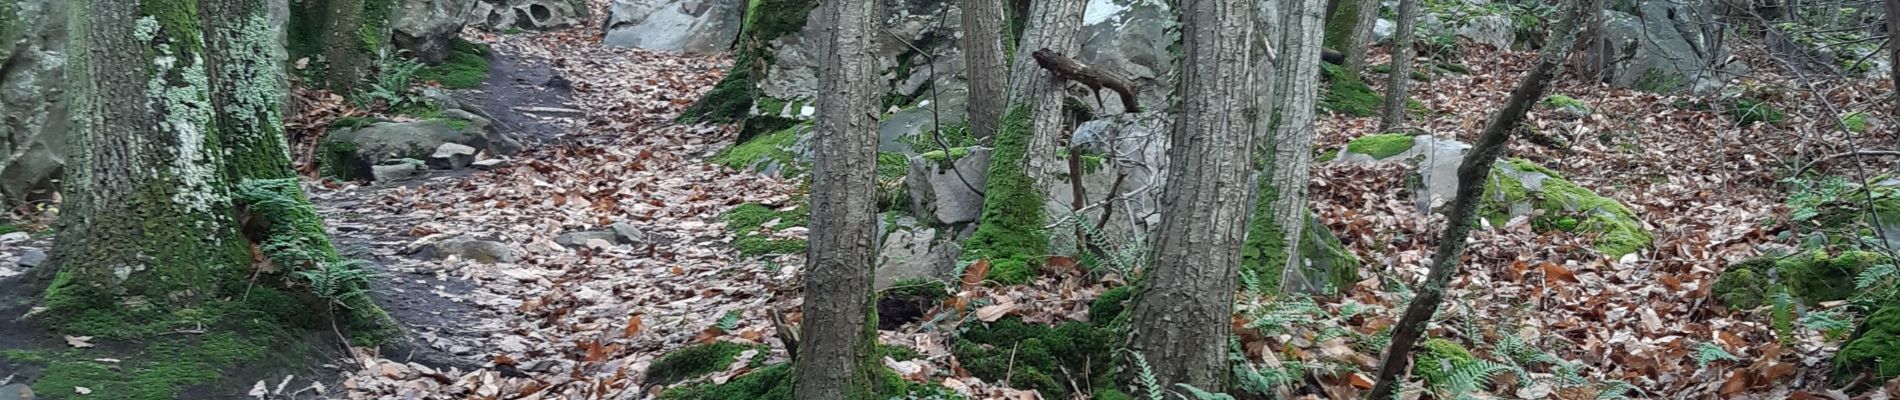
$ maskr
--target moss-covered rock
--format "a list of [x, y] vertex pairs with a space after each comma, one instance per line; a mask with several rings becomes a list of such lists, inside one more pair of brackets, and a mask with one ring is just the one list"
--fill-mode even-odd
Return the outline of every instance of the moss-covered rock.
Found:
[[663, 386], [726, 370], [743, 353], [748, 350], [757, 349], [757, 347], [730, 342], [714, 342], [714, 343], [694, 345], [679, 349], [664, 355], [652, 364], [647, 371], [645, 383], [649, 385]]
[[1582, 101], [1566, 95], [1560, 94], [1554, 94], [1545, 99], [1544, 104], [1553, 109], [1562, 110], [1567, 113], [1580, 117], [1589, 115], [1593, 112], [1591, 107]]
[[811, 124], [799, 124], [770, 133], [739, 142], [716, 153], [711, 161], [734, 169], [758, 171], [781, 176], [793, 176], [804, 173], [806, 163], [794, 149], [801, 137], [810, 131]]
[[1711, 290], [1711, 294], [1719, 303], [1728, 308], [1745, 310], [1759, 308], [1768, 301], [1773, 283], [1769, 281], [1767, 272], [1774, 268], [1776, 261], [1774, 257], [1758, 257], [1730, 265], [1718, 277]]
[[1826, 250], [1815, 250], [1802, 254], [1783, 258], [1776, 262], [1777, 276], [1786, 284], [1791, 294], [1809, 304], [1847, 299], [1854, 295], [1856, 277], [1867, 267], [1886, 262], [1889, 258], [1879, 253], [1866, 251], [1843, 251], [1831, 256]]
[[757, 256], [779, 254], [795, 254], [804, 252], [808, 241], [801, 239], [784, 239], [772, 237], [771, 233], [789, 228], [807, 225], [810, 213], [803, 203], [785, 212], [757, 203], [747, 203], [734, 208], [721, 216], [727, 223], [726, 227], [736, 235], [733, 245], [743, 256]]
[[472, 89], [478, 87], [487, 77], [490, 67], [488, 60], [490, 50], [486, 45], [457, 39], [454, 44], [453, 50], [445, 61], [438, 65], [425, 67], [417, 71], [415, 77], [425, 81], [434, 81], [448, 89]]
[[1420, 343], [1415, 352], [1415, 362], [1413, 368], [1428, 386], [1437, 387], [1446, 383], [1450, 372], [1463, 365], [1475, 362], [1479, 359], [1463, 346], [1451, 340], [1440, 338], [1433, 338]]
[[1382, 95], [1372, 89], [1358, 76], [1347, 71], [1343, 67], [1329, 64], [1322, 66], [1322, 71], [1327, 84], [1318, 105], [1321, 109], [1358, 117], [1370, 117], [1379, 112], [1384, 100]]
[[1346, 149], [1350, 153], [1367, 155], [1375, 159], [1383, 159], [1406, 152], [1413, 147], [1415, 140], [1412, 135], [1387, 133], [1363, 136], [1348, 142]]
[[[667, 390], [658, 397], [665, 400], [793, 400], [797, 375], [790, 364], [774, 364], [757, 369], [733, 379], [724, 384], [709, 383], [685, 386]], [[873, 382], [872, 394], [868, 398], [844, 400], [875, 400], [916, 398], [925, 399], [958, 399], [952, 391], [939, 385], [921, 384], [906, 381], [890, 370], [880, 368]]]
[[1098, 324], [1105, 324], [1113, 322], [1125, 312], [1128, 300], [1132, 299], [1133, 291], [1132, 286], [1125, 285], [1110, 289], [1104, 292], [1091, 302], [1088, 315], [1090, 322]]
[[765, 97], [759, 95], [759, 85], [764, 82], [770, 66], [774, 61], [772, 53], [775, 39], [801, 31], [818, 4], [817, 0], [749, 0], [742, 29], [736, 51], [736, 60], [728, 74], [706, 95], [682, 112], [679, 121], [687, 123], [700, 122], [725, 123], [747, 121], [756, 100]]
[[1517, 214], [1534, 209], [1542, 211], [1542, 215], [1532, 221], [1533, 227], [1544, 231], [1559, 230], [1596, 235], [1595, 249], [1612, 258], [1635, 252], [1649, 245], [1653, 236], [1643, 228], [1642, 222], [1631, 210], [1616, 199], [1602, 196], [1567, 180], [1553, 170], [1523, 159], [1512, 159], [1496, 163], [1487, 185], [1485, 197], [1480, 205], [1481, 216], [1495, 225], [1501, 225]]
[[1864, 374], [1872, 374], [1871, 382], [1884, 382], [1900, 376], [1900, 305], [1886, 305], [1878, 310], [1864, 321], [1854, 336], [1836, 355], [1834, 361], [1834, 374], [1837, 381], [1848, 382]]
[[1284, 287], [1305, 288], [1325, 292], [1347, 287], [1358, 280], [1358, 270], [1361, 263], [1355, 254], [1351, 253], [1326, 225], [1309, 212], [1303, 222], [1299, 248], [1304, 269], [1300, 275], [1307, 278], [1308, 282], [1296, 282], [1292, 287], [1283, 282], [1286, 258], [1284, 233], [1270, 213], [1271, 188], [1263, 188], [1262, 197], [1257, 205], [1247, 241], [1242, 250], [1242, 273], [1251, 274], [1264, 293], [1279, 293]]
[[1007, 318], [995, 322], [974, 326], [959, 336], [952, 350], [963, 367], [974, 375], [991, 382], [1003, 382], [1014, 388], [1038, 390], [1045, 398], [1068, 398], [1072, 392], [1070, 382], [1091, 387], [1106, 386], [1111, 382], [1115, 349], [1119, 342], [1116, 332], [1086, 323], [1070, 322], [1054, 326], [1027, 324], [1016, 318]]

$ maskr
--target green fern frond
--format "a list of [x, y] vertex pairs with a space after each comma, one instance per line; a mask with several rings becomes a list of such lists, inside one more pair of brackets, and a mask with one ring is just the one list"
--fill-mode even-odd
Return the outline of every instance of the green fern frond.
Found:
[[1165, 395], [1157, 376], [1141, 353], [1130, 350], [1125, 350], [1130, 354], [1137, 367], [1137, 382], [1141, 389], [1147, 393], [1149, 400], [1165, 400]]
[[1177, 383], [1176, 386], [1195, 397], [1190, 398], [1185, 395], [1176, 394], [1184, 399], [1197, 400], [1235, 400], [1232, 396], [1226, 394], [1209, 392], [1185, 383]]
[[1691, 356], [1697, 365], [1697, 369], [1706, 369], [1708, 364], [1715, 361], [1739, 361], [1740, 358], [1730, 353], [1722, 347], [1711, 342], [1700, 342], [1692, 347], [1692, 352]]
[[1602, 382], [1603, 386], [1598, 389], [1597, 400], [1620, 400], [1629, 398], [1632, 392], [1639, 394], [1644, 394], [1641, 390], [1632, 384], [1619, 380], [1611, 380]]

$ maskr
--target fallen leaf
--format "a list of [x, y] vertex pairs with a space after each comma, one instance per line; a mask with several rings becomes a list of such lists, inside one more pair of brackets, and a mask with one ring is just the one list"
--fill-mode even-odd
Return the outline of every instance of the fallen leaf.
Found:
[[979, 259], [966, 268], [961, 280], [964, 289], [967, 290], [981, 284], [990, 269], [990, 263], [988, 259]]
[[95, 346], [89, 342], [93, 337], [89, 336], [64, 336], [65, 340], [68, 345], [75, 348], [91, 348]]
[[1017, 309], [1016, 305], [1012, 303], [1006, 303], [1004, 304], [998, 304], [982, 307], [976, 311], [977, 318], [986, 322], [993, 322], [999, 319]]

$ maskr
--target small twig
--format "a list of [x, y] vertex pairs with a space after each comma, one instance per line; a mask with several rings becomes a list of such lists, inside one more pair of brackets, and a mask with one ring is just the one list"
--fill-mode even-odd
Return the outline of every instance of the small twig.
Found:
[[1140, 109], [1135, 97], [1133, 84], [1116, 75], [1076, 61], [1047, 48], [1043, 48], [1031, 53], [1039, 67], [1050, 71], [1062, 79], [1079, 83], [1089, 88], [1100, 104], [1099, 92], [1104, 86], [1119, 94], [1125, 111], [1131, 113], [1139, 113]]
[[1017, 342], [1012, 345], [1012, 349], [1006, 365], [1006, 373], [1003, 382], [1007, 383], [1010, 382], [1013, 375], [1013, 371], [1014, 361], [1017, 351], [1020, 346], [1020, 342]]

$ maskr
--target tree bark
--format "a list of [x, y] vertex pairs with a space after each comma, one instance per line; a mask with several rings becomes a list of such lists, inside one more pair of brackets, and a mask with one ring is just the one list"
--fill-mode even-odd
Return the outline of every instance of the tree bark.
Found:
[[[1058, 177], [1063, 169], [1061, 160], [1056, 157], [1058, 144], [1065, 135], [1064, 111], [1065, 81], [1038, 66], [1032, 53], [1043, 48], [1062, 54], [1077, 54], [1080, 49], [1080, 33], [1082, 14], [1087, 2], [1080, 0], [1037, 0], [1032, 5], [1023, 39], [1019, 42], [1010, 71], [1008, 100], [1009, 110], [1019, 106], [1031, 107], [1030, 138], [1026, 152], [1024, 171], [1036, 183], [1034, 187], [1040, 193], [1048, 193], [1060, 183]], [[1060, 210], [1062, 205], [1052, 203], [1045, 208]]]
[[1261, 54], [1255, 41], [1256, 7], [1253, 0], [1188, 0], [1183, 3], [1184, 37], [1178, 120], [1171, 134], [1163, 218], [1155, 235], [1154, 264], [1142, 279], [1134, 308], [1130, 348], [1142, 354], [1166, 388], [1181, 383], [1209, 390], [1225, 390], [1228, 341], [1240, 251], [1247, 232], [1253, 188], [1250, 178], [1257, 122], [1264, 110], [1255, 91]]
[[[328, 7], [315, 11], [327, 13], [321, 36], [328, 41], [322, 45], [323, 66], [326, 70], [324, 85], [331, 90], [340, 93], [352, 93], [365, 78], [369, 76], [389, 39], [388, 19], [395, 0], [327, 0]], [[325, 3], [318, 0], [309, 0], [314, 3]]]
[[1004, 59], [1003, 0], [963, 0], [961, 20], [963, 27], [962, 45], [966, 58], [966, 68], [965, 77], [968, 84], [968, 116], [973, 136], [979, 140], [987, 140], [995, 136], [1007, 100], [1005, 91], [1006, 81]]
[[1552, 29], [1538, 64], [1523, 77], [1502, 108], [1492, 118], [1460, 165], [1457, 173], [1458, 187], [1448, 215], [1446, 231], [1441, 238], [1425, 281], [1395, 327], [1390, 346], [1386, 351], [1378, 372], [1378, 378], [1369, 398], [1378, 399], [1391, 397], [1399, 375], [1409, 364], [1411, 351], [1442, 302], [1447, 287], [1458, 269], [1469, 231], [1475, 219], [1486, 181], [1497, 159], [1503, 151], [1512, 131], [1521, 123], [1529, 109], [1541, 98], [1551, 78], [1569, 55], [1581, 16], [1579, 0], [1571, 0], [1559, 22]]
[[1260, 201], [1269, 202], [1271, 221], [1256, 221], [1255, 226], [1278, 227], [1284, 241], [1285, 263], [1280, 281], [1280, 289], [1287, 293], [1315, 293], [1324, 290], [1315, 277], [1308, 277], [1301, 258], [1300, 240], [1309, 210], [1307, 191], [1315, 118], [1314, 108], [1319, 94], [1321, 43], [1324, 35], [1323, 0], [1301, 0], [1286, 3], [1289, 7], [1277, 27], [1282, 27], [1280, 58], [1274, 64], [1276, 86], [1273, 97], [1263, 100], [1263, 104], [1274, 104], [1280, 117], [1268, 142], [1271, 146], [1271, 161], [1262, 177], [1272, 189], [1271, 195], [1263, 187]]
[[116, 316], [129, 323], [156, 320], [175, 310], [195, 308], [224, 296], [224, 283], [241, 281], [248, 274], [249, 252], [234, 227], [221, 154], [219, 131], [215, 129], [196, 7], [190, 2], [171, 0], [93, 0], [75, 18], [69, 78], [73, 81], [75, 154], [68, 165], [65, 211], [52, 253], [59, 275], [46, 293], [44, 314], [54, 326], [78, 318]]
[[1398, 8], [1398, 20], [1393, 38], [1392, 55], [1380, 128], [1380, 132], [1390, 132], [1402, 127], [1404, 123], [1413, 53], [1414, 25], [1417, 18], [1417, 0], [1400, 0]]
[[[1900, 88], [1900, 0], [1885, 0], [1887, 18], [1888, 42], [1888, 48], [1890, 52], [1890, 63], [1895, 64], [1890, 66], [1892, 83], [1895, 88]], [[1891, 118], [1900, 119], [1900, 99], [1895, 99], [1894, 110]]]
[[811, 175], [811, 235], [805, 271], [804, 323], [800, 330], [800, 357], [795, 361], [798, 378], [796, 392], [798, 399], [868, 399], [873, 391], [874, 374], [881, 365], [871, 357], [876, 338], [871, 289], [876, 253], [876, 212], [875, 173], [878, 119], [871, 84], [877, 76], [869, 51], [874, 42], [873, 0], [829, 0], [824, 5], [827, 46], [821, 55], [814, 166]]
[[1376, 23], [1381, 5], [1380, 0], [1357, 0], [1358, 4], [1357, 11], [1358, 13], [1352, 35], [1350, 39], [1352, 44], [1349, 49], [1340, 49], [1345, 55], [1345, 68], [1355, 74], [1363, 73], [1367, 65], [1367, 57], [1370, 49], [1374, 44], [1372, 33], [1372, 29]]

